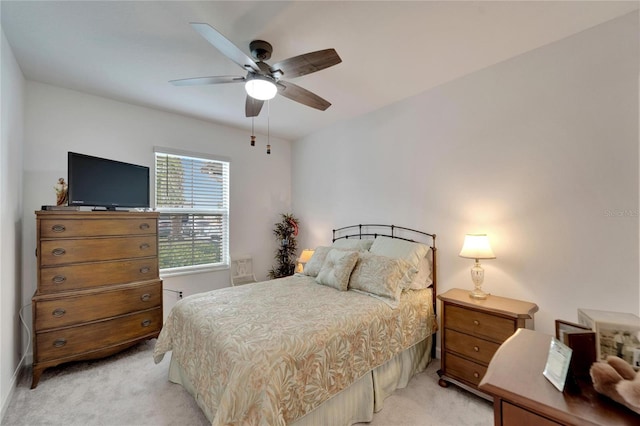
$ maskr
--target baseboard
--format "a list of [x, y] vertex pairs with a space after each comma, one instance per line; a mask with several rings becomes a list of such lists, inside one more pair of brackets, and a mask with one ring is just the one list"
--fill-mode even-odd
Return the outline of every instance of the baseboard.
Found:
[[0, 425], [3, 421], [9, 405], [15, 392], [19, 380], [26, 369], [25, 366], [25, 358], [22, 358], [14, 373], [10, 382], [9, 392], [5, 398], [2, 402], [0, 413]]

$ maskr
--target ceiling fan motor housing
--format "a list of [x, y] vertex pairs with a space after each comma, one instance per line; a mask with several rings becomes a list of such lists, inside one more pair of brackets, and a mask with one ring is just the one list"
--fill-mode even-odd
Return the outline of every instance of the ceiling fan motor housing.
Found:
[[271, 44], [265, 41], [261, 40], [255, 40], [250, 42], [250, 50], [253, 57], [261, 61], [267, 60], [271, 58], [271, 56], [273, 49]]

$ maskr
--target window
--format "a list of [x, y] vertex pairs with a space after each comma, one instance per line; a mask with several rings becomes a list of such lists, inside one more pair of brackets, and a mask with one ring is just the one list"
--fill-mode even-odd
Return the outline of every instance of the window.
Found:
[[229, 161], [197, 154], [190, 155], [158, 148], [155, 153], [155, 207], [160, 214], [158, 226], [159, 256], [159, 267], [165, 271], [178, 273], [220, 267], [227, 267], [229, 263], [228, 237], [229, 227]]

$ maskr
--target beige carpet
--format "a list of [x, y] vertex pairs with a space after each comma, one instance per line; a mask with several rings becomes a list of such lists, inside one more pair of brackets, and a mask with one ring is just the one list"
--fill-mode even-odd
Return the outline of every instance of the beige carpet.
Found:
[[[26, 375], [20, 381], [2, 421], [2, 425], [94, 425], [117, 426], [158, 425], [206, 425], [208, 422], [190, 395], [179, 386], [167, 381], [169, 355], [158, 365], [153, 363], [152, 352], [155, 339], [138, 345], [124, 352], [109, 358], [88, 362], [80, 362], [45, 370], [38, 387], [34, 390], [29, 390], [31, 378]], [[437, 372], [439, 361], [435, 360], [424, 372], [414, 377], [406, 388], [397, 391], [385, 401], [384, 407], [368, 425], [381, 426], [401, 425], [440, 426], [480, 425], [489, 426], [493, 424], [492, 407], [489, 402], [461, 390], [454, 386], [444, 389], [437, 385]]]

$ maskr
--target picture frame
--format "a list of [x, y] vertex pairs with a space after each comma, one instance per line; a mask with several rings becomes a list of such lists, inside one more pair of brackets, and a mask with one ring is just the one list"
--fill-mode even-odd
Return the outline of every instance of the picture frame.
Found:
[[561, 342], [573, 350], [573, 356], [570, 363], [569, 370], [569, 374], [573, 379], [578, 380], [589, 379], [589, 371], [591, 366], [597, 359], [597, 345], [596, 332], [584, 325], [562, 320], [555, 320], [555, 328], [556, 338]]
[[551, 338], [549, 351], [543, 374], [553, 385], [558, 391], [563, 392], [568, 379], [570, 376], [570, 367], [573, 350], [556, 338]]
[[618, 312], [583, 309], [578, 309], [578, 323], [589, 328], [595, 332], [596, 336], [596, 360], [601, 361], [605, 361], [608, 356], [616, 356], [624, 360], [637, 370], [640, 369], [640, 317], [634, 314]]
[[563, 320], [557, 319], [555, 322], [555, 337], [562, 342], [566, 344], [567, 336], [571, 334], [578, 333], [583, 333], [588, 332], [595, 333], [589, 326], [584, 325]]

